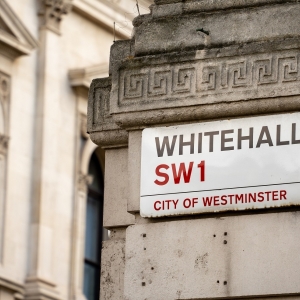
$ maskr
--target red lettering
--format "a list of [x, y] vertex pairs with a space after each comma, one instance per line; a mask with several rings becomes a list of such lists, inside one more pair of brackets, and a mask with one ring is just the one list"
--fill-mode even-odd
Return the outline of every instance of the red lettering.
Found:
[[222, 200], [221, 205], [227, 205], [227, 198], [226, 200], [227, 196], [226, 195], [222, 195], [221, 198], [221, 202]]
[[237, 193], [235, 196], [235, 203], [237, 204], [238, 201], [241, 201], [243, 204], [243, 194], [238, 195]]
[[261, 202], [265, 201], [264, 200], [264, 196], [263, 195], [264, 193], [263, 192], [259, 192], [258, 195], [258, 200], [256, 201]]
[[198, 204], [198, 198], [192, 198], [192, 207], [195, 207], [195, 204]]
[[167, 204], [167, 209], [170, 209], [170, 202], [173, 200], [165, 200], [165, 201]]
[[267, 201], [269, 201], [269, 199], [270, 201], [269, 196], [272, 192], [271, 191], [268, 191], [264, 193], [267, 194]]
[[211, 206], [212, 200], [214, 198], [210, 197], [202, 197], [203, 203], [205, 207], [207, 206]]
[[198, 168], [200, 168], [200, 180], [201, 182], [205, 181], [205, 161], [201, 161], [199, 165], [198, 163]]
[[161, 210], [161, 207], [156, 207], [158, 206], [156, 205], [161, 203], [161, 201], [156, 201], [154, 204], [154, 209], [157, 211]]
[[191, 205], [191, 200], [188, 198], [186, 198], [183, 203], [183, 205], [185, 208], [189, 208]]
[[272, 191], [272, 200], [274, 201], [279, 200], [278, 197], [278, 191]]
[[185, 163], [180, 163], [179, 169], [178, 172], [177, 172], [175, 164], [172, 164], [172, 169], [174, 178], [174, 182], [175, 184], [179, 184], [181, 179], [182, 174], [185, 183], [189, 183], [190, 181], [191, 174], [192, 172], [192, 168], [194, 163], [190, 161], [189, 166], [187, 173], [186, 170]]
[[287, 192], [284, 190], [280, 190], [280, 200], [285, 199], [283, 200], [287, 200], [286, 196]]
[[214, 206], [219, 206], [219, 196], [214, 196]]
[[162, 164], [157, 166], [155, 172], [157, 176], [162, 177], [165, 179], [162, 181], [160, 181], [156, 179], [154, 182], [155, 184], [160, 185], [164, 185], [168, 183], [169, 182], [169, 178], [168, 174], [161, 172], [161, 169], [167, 169], [165, 170], [169, 169], [169, 166], [165, 164]]
[[179, 201], [179, 199], [175, 200], [177, 201], [173, 200], [172, 200], [174, 204], [174, 209], [176, 209], [176, 207]]
[[232, 199], [234, 196], [235, 195], [231, 194], [227, 196], [230, 198], [230, 204], [232, 204]]
[[251, 201], [256, 202], [256, 193], [253, 194], [249, 193], [249, 204]]

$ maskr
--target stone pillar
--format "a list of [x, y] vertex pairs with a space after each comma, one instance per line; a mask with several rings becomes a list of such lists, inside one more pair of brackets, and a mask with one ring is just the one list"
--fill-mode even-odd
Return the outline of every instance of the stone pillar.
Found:
[[[59, 104], [60, 100], [59, 92], [61, 83], [57, 73], [60, 67], [60, 50], [59, 52], [60, 38], [59, 26], [62, 16], [67, 12], [70, 6], [66, 1], [46, 0], [38, 0], [39, 9], [38, 14], [40, 23], [39, 30], [39, 44], [37, 68], [37, 91], [35, 121], [35, 136], [33, 170], [32, 202], [30, 232], [30, 243], [28, 274], [25, 284], [25, 299], [60, 299], [59, 295], [55, 288], [55, 280], [53, 272], [53, 249], [52, 249], [54, 234], [54, 210], [53, 199], [55, 199], [55, 194], [56, 168], [58, 151], [57, 147], [58, 143], [58, 138], [53, 138], [54, 126], [59, 126], [56, 118], [60, 110]], [[52, 49], [57, 49], [55, 52], [49, 53]]]
[[0, 264], [4, 263], [3, 262], [3, 246], [5, 221], [6, 195], [6, 188], [7, 176], [6, 172], [7, 168], [7, 158], [9, 139], [8, 132], [9, 134], [9, 118], [10, 96], [10, 77], [4, 73], [0, 72]]
[[97, 141], [105, 150], [104, 215], [103, 222], [103, 226], [110, 230], [111, 234], [109, 240], [103, 242], [102, 251], [100, 299], [123, 299], [124, 291], [125, 248], [125, 231], [126, 227], [134, 223], [134, 216], [127, 212], [129, 183], [128, 162], [128, 133], [120, 128], [113, 120], [109, 113], [109, 99], [111, 88], [111, 78], [105, 79], [96, 79], [92, 82], [89, 93], [89, 101], [97, 100], [96, 106], [93, 114], [99, 121], [96, 125], [93, 121], [93, 117], [89, 114], [88, 117], [88, 132], [90, 127], [96, 127], [100, 129]]
[[[265, 209], [260, 211], [212, 213], [201, 215], [144, 218], [140, 216], [140, 176], [141, 136], [143, 128], [196, 123], [233, 118], [240, 118], [300, 111], [300, 63], [299, 17], [300, 5], [295, 1], [244, 0], [238, 1], [156, 0], [151, 9], [151, 14], [139, 16], [134, 20], [135, 32], [132, 40], [115, 42], [111, 49], [110, 76], [107, 80], [94, 79], [90, 89], [88, 116], [88, 131], [92, 140], [99, 145], [106, 147], [105, 207], [110, 216], [104, 224], [109, 228], [123, 225], [126, 233], [119, 236], [123, 246], [104, 247], [102, 256], [101, 299], [151, 300], [198, 299], [274, 298], [285, 299], [299, 299], [300, 295], [298, 277], [300, 261], [296, 253], [300, 243], [300, 217], [298, 208]], [[125, 274], [123, 278], [124, 262], [118, 270], [113, 263], [117, 256], [119, 262], [125, 260]], [[113, 293], [117, 290], [120, 294], [115, 299]], [[135, 217], [128, 219], [128, 212]], [[120, 255], [121, 249], [125, 249], [125, 254]], [[113, 238], [109, 243], [115, 243]]]
[[[84, 252], [85, 240], [86, 209], [88, 185], [91, 183], [92, 179], [88, 174], [88, 170], [89, 160], [93, 152], [97, 146], [91, 142], [87, 133], [87, 122], [86, 111], [87, 101], [86, 97], [88, 93], [88, 84], [85, 83], [90, 81], [83, 76], [85, 72], [78, 72], [76, 69], [75, 72], [70, 71], [69, 76], [71, 85], [76, 95], [76, 135], [75, 150], [76, 152], [74, 166], [75, 164], [75, 191], [73, 207], [72, 238], [70, 276], [70, 286], [71, 294], [70, 298], [78, 300], [82, 299], [86, 299], [83, 293]], [[71, 75], [75, 73], [76, 76]]]

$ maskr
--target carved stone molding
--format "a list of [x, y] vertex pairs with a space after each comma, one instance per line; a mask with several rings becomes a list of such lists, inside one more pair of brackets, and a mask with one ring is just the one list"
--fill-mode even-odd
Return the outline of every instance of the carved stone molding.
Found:
[[25, 299], [28, 300], [35, 300], [39, 299], [48, 300], [62, 300], [62, 299], [56, 289], [56, 285], [53, 283], [43, 279], [35, 277], [27, 277], [25, 281]]
[[154, 56], [130, 57], [123, 55], [122, 50], [113, 46], [113, 54], [111, 59], [112, 83], [107, 106], [106, 119], [99, 114], [100, 98], [96, 91], [102, 85], [95, 81], [90, 90], [88, 130], [93, 141], [97, 144], [107, 140], [107, 145], [117, 138], [108, 132], [109, 126], [116, 126], [112, 130], [119, 129], [126, 134], [126, 130], [141, 129], [148, 125], [165, 124], [171, 124], [179, 122], [196, 121], [213, 118], [217, 115], [221, 117], [233, 117], [238, 113], [242, 115], [268, 113], [276, 113], [280, 111], [294, 111], [299, 109], [300, 102], [297, 97], [300, 93], [300, 43], [298, 39], [291, 38], [284, 41], [263, 42], [247, 44], [242, 47], [230, 46], [219, 49], [209, 49], [168, 54], [158, 54]]
[[65, 0], [40, 0], [40, 7], [38, 13], [38, 14], [40, 18], [40, 27], [45, 27], [57, 33], [59, 33], [59, 26], [62, 19], [63, 15], [67, 14], [71, 9], [71, 4], [69, 1]]
[[1, 0], [0, 3], [0, 54], [5, 56], [12, 60], [13, 60], [21, 55], [28, 55], [32, 50], [38, 46], [37, 40], [32, 36], [30, 32], [24, 24], [22, 20], [18, 18], [17, 14], [13, 10], [10, 5], [10, 1], [6, 0]]
[[273, 52], [233, 57], [223, 57], [207, 59], [197, 59], [197, 54], [194, 60], [180, 62], [155, 64], [147, 65], [141, 64], [140, 68], [132, 64], [121, 69], [117, 75], [119, 79], [113, 81], [113, 95], [110, 101], [112, 115], [118, 113], [175, 107], [179, 107], [237, 101], [253, 99], [296, 95], [300, 93], [300, 50], [295, 50]]
[[112, 117], [110, 113], [110, 100], [111, 82], [111, 78], [97, 78], [99, 79], [94, 79], [90, 87], [89, 94], [88, 119], [88, 131], [92, 140], [98, 145], [104, 148], [119, 147], [125, 147], [128, 143], [128, 132], [120, 128], [115, 122]]
[[[186, 1], [180, 0], [154, 0], [155, 5], [152, 9], [152, 15], [155, 17], [161, 17], [167, 15], [176, 15], [185, 13], [198, 12], [207, 12], [227, 9], [252, 7], [264, 5], [269, 5], [282, 3], [286, 3], [286, 0], [255, 0], [257, 1], [249, 0], [243, 0], [237, 1], [233, 0], [223, 1], [218, 1], [204, 0], [200, 1], [196, 0], [190, 0]], [[290, 0], [289, 2], [293, 2], [297, 3], [297, 0]], [[169, 7], [164, 7], [167, 5]], [[173, 9], [170, 8], [173, 7]]]
[[167, 100], [174, 100], [182, 98], [205, 97], [213, 94], [218, 96], [235, 92], [246, 92], [253, 94], [253, 98], [262, 92], [271, 89], [274, 95], [278, 94], [275, 88], [280, 87], [279, 94], [290, 84], [295, 85], [295, 83], [300, 81], [300, 51], [287, 52], [259, 55], [244, 57], [216, 59], [205, 61], [201, 60], [185, 63], [180, 63], [169, 65], [151, 66], [138, 69], [120, 71], [119, 107], [127, 106], [133, 103], [151, 102]]
[[[182, 1], [182, 3], [176, 3], [154, 6], [152, 10], [151, 18], [141, 16], [139, 21], [133, 23], [136, 25], [135, 32], [135, 56], [154, 55], [161, 53], [167, 53], [191, 50], [204, 49], [221, 48], [225, 46], [249, 43], [263, 41], [271, 41], [276, 39], [282, 41], [287, 38], [299, 36], [300, 26], [298, 19], [300, 12], [300, 7], [296, 0], [286, 1], [278, 0], [259, 0], [255, 1], [247, 0], [235, 1], [231, 0], [225, 1], [211, 1], [207, 0], [203, 1]], [[245, 8], [250, 6], [254, 7]]]
[[3, 288], [5, 288], [12, 296], [13, 294], [13, 299], [24, 299], [24, 286], [20, 284], [6, 278], [2, 277], [0, 277], [0, 289]]

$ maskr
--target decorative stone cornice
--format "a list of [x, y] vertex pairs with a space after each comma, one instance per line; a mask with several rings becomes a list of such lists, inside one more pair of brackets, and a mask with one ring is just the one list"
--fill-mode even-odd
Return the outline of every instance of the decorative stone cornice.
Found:
[[103, 64], [96, 65], [89, 67], [69, 70], [69, 71], [68, 75], [70, 84], [74, 90], [77, 95], [77, 96], [81, 96], [87, 99], [89, 87], [93, 79], [96, 78], [107, 77], [108, 75], [108, 71], [109, 67], [107, 63], [103, 63]]
[[21, 55], [25, 55], [30, 53], [32, 49], [36, 48], [38, 45], [38, 43], [28, 30], [23, 23], [11, 8], [9, 4], [4, 0], [0, 0], [0, 18], [2, 25], [0, 28], [0, 54], [10, 58], [12, 60]]
[[[300, 6], [296, 0], [288, 1], [263, 0], [253, 1], [194, 1], [196, 0], [182, 3], [176, 3], [154, 6], [152, 10], [151, 18], [147, 17], [135, 28], [135, 56], [142, 56], [151, 54], [178, 52], [192, 50], [199, 50], [205, 48], [219, 48], [230, 45], [243, 45], [257, 41], [273, 40], [277, 39], [282, 41], [287, 38], [299, 36], [300, 26], [298, 19], [300, 12]], [[252, 6], [251, 9], [242, 9]], [[256, 26], [249, 26], [250, 22], [251, 19], [251, 24]], [[255, 1], [256, 5], [252, 5]]]
[[25, 282], [25, 299], [28, 300], [62, 300], [56, 288], [55, 284], [46, 280], [40, 278], [34, 277], [28, 277]]
[[47, 28], [57, 33], [59, 33], [59, 26], [62, 19], [63, 15], [67, 14], [71, 9], [71, 4], [69, 1], [65, 0], [40, 0], [40, 7], [38, 13], [40, 20], [40, 28]]
[[[105, 0], [107, 1], [91, 0], [73, 0], [72, 3], [73, 8], [76, 13], [80, 14], [101, 25], [101, 26], [105, 25], [112, 33], [114, 21], [116, 24], [116, 38], [127, 39], [131, 37], [132, 26], [131, 22], [133, 17], [137, 15], [138, 13], [134, 8], [136, 4], [136, 0], [119, 1]], [[139, 0], [138, 2], [140, 5], [140, 13], [144, 14], [149, 11], [145, 9], [152, 4], [152, 0]], [[122, 1], [124, 3], [122, 6]]]
[[[238, 1], [234, 0], [221, 1], [201, 0], [202, 1], [196, 0], [154, 0], [156, 6], [153, 7], [155, 12], [157, 7], [161, 6], [159, 9], [161, 13], [170, 15], [185, 13], [194, 12], [207, 12], [227, 9], [242, 8], [252, 7], [264, 5], [269, 5], [282, 3], [286, 3], [288, 0], [255, 0], [257, 1], [249, 0], [242, 0]], [[290, 0], [287, 2], [297, 2], [297, 0]], [[172, 4], [172, 10], [170, 8]], [[166, 11], [163, 13], [163, 9]], [[158, 15], [153, 14], [157, 17]]]
[[[293, 1], [257, 0], [255, 6], [253, 1], [197, 1], [193, 0], [179, 1], [157, 1], [152, 8], [152, 15], [140, 16], [141, 22], [136, 22], [136, 37], [129, 41], [118, 41], [111, 47], [110, 68], [110, 79], [94, 80], [89, 90], [88, 129], [91, 138], [96, 144], [111, 147], [118, 145], [126, 145], [127, 131], [165, 124], [174, 124], [242, 115], [266, 114], [299, 110], [300, 78], [300, 43], [298, 35], [300, 27], [297, 17], [300, 13], [300, 5]], [[165, 16], [169, 14], [169, 18], [152, 16], [160, 5]], [[264, 30], [257, 30], [244, 22], [248, 19]], [[238, 23], [233, 29], [231, 15]], [[271, 21], [263, 26], [264, 17]], [[184, 6], [189, 10], [182, 11], [180, 6]], [[272, 16], [280, 11], [277, 19]], [[254, 9], [242, 9], [252, 5]], [[219, 13], [205, 13], [213, 10]], [[221, 8], [228, 9], [225, 13]], [[180, 9], [176, 10], [176, 4]]]
[[125, 147], [128, 143], [128, 132], [120, 128], [115, 122], [112, 117], [110, 113], [110, 100], [111, 82], [111, 78], [110, 77], [106, 78], [102, 78], [94, 79], [90, 87], [89, 94], [88, 119], [88, 125], [87, 129], [89, 134], [92, 141], [104, 148], [121, 147]]
[[14, 297], [14, 299], [24, 299], [24, 286], [20, 284], [6, 278], [2, 277], [0, 277], [0, 287], [3, 288], [4, 288], [10, 292], [13, 293]]

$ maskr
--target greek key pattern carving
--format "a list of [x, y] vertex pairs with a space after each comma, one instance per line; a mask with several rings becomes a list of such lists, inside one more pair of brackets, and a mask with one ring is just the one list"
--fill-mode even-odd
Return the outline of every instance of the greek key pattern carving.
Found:
[[136, 71], [126, 71], [121, 74], [121, 82], [122, 100], [141, 99], [158, 100], [164, 97], [171, 97], [178, 94], [184, 95], [194, 93], [196, 92], [196, 68], [190, 64], [185, 64], [187, 65], [163, 66], [142, 70], [142, 72]]
[[145, 67], [140, 69], [128, 70], [121, 70], [120, 75], [119, 105], [125, 105], [131, 102], [149, 102], [157, 100], [172, 100], [174, 99], [217, 94], [224, 94], [239, 91], [244, 92], [249, 91], [253, 93], [257, 90], [261, 90], [270, 87], [283, 86], [300, 80], [300, 53], [295, 51], [271, 54], [261, 54], [236, 58], [218, 58], [207, 60], [197, 60], [187, 63], [179, 63]]

